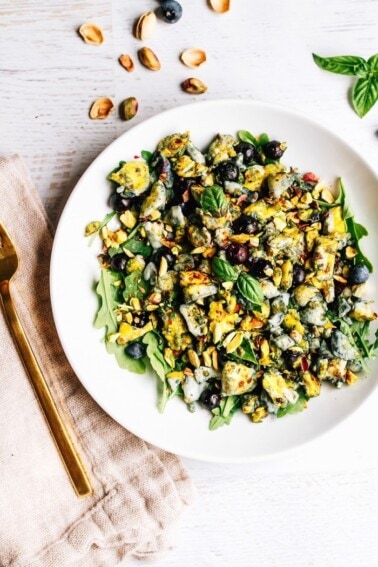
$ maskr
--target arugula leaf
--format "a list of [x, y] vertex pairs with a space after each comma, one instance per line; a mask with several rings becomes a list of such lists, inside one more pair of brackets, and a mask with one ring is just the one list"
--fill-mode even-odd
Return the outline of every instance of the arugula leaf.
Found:
[[137, 270], [125, 277], [124, 282], [125, 287], [124, 289], [123, 296], [126, 303], [130, 302], [130, 299], [134, 297], [139, 299], [145, 296], [149, 288], [149, 284], [144, 280], [143, 275], [141, 271]]
[[222, 399], [219, 407], [217, 407], [212, 410], [213, 416], [210, 421], [209, 426], [209, 430], [214, 430], [224, 425], [229, 425], [234, 414], [240, 406], [239, 396], [229, 396]]
[[142, 150], [141, 153], [141, 157], [147, 162], [149, 162], [153, 154], [152, 153], [152, 152], [146, 150]]
[[145, 345], [147, 345], [146, 354], [153, 369], [159, 378], [158, 385], [158, 409], [162, 414], [164, 410], [167, 402], [170, 399], [168, 387], [165, 376], [171, 369], [163, 357], [162, 347], [159, 342], [159, 337], [152, 331], [145, 334], [142, 340]]
[[110, 221], [116, 214], [116, 211], [112, 211], [108, 213], [107, 213], [104, 218], [102, 222], [97, 226], [95, 231], [90, 234], [91, 238], [89, 242], [89, 245], [91, 245], [99, 233]]
[[238, 271], [228, 262], [218, 257], [214, 257], [212, 261], [212, 269], [216, 276], [220, 279], [224, 281], [235, 281], [238, 277]]
[[250, 302], [254, 306], [260, 306], [264, 300], [264, 296], [260, 285], [257, 279], [254, 278], [250, 275], [242, 272], [237, 280], [236, 285], [238, 289], [242, 296]]
[[315, 63], [324, 70], [339, 74], [355, 76], [357, 80], [353, 86], [351, 93], [351, 103], [358, 116], [362, 119], [378, 100], [378, 54], [374, 54], [367, 61], [361, 57], [357, 56], [340, 56], [324, 58], [313, 53], [312, 55]]
[[252, 346], [251, 342], [247, 338], [243, 338], [241, 345], [234, 351], [228, 355], [231, 358], [238, 360], [242, 360], [246, 361], [251, 362], [257, 365], [258, 364], [258, 360]]
[[142, 238], [136, 234], [130, 238], [125, 242], [121, 246], [123, 250], [127, 250], [134, 254], [139, 254], [144, 257], [148, 257], [151, 255], [152, 249], [150, 245]]
[[102, 269], [100, 279], [96, 288], [100, 301], [100, 306], [97, 312], [94, 324], [97, 329], [105, 328], [105, 340], [107, 351], [111, 354], [115, 355], [118, 365], [122, 368], [137, 373], [141, 374], [145, 372], [145, 363], [141, 360], [135, 360], [127, 355], [124, 347], [115, 342], [108, 342], [107, 336], [117, 331], [118, 327], [115, 311], [118, 305], [117, 298], [118, 288], [114, 285], [121, 277], [107, 269]]
[[303, 391], [298, 391], [299, 396], [296, 402], [294, 404], [289, 403], [285, 406], [287, 407], [279, 408], [276, 415], [279, 419], [287, 415], [295, 414], [303, 411], [307, 406], [307, 399]]
[[206, 187], [201, 195], [200, 200], [200, 204], [204, 211], [212, 213], [218, 216], [223, 216], [227, 212], [228, 206], [228, 202], [226, 197], [221, 187], [217, 185], [214, 185], [210, 187]]

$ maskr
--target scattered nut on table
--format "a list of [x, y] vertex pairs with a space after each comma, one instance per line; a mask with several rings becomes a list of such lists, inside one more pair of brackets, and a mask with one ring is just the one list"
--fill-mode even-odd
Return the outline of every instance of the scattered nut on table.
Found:
[[126, 54], [122, 54], [119, 58], [119, 61], [122, 66], [129, 72], [133, 72], [135, 68], [134, 62], [133, 61], [130, 55]]
[[150, 11], [141, 15], [136, 24], [135, 29], [135, 37], [138, 39], [143, 40], [147, 39], [151, 36], [154, 31], [156, 24], [157, 19], [155, 13]]
[[224, 13], [230, 10], [230, 6], [231, 0], [209, 0], [209, 3], [212, 9], [218, 13]]
[[85, 42], [89, 44], [99, 45], [104, 42], [104, 36], [101, 28], [95, 24], [91, 23], [87, 23], [82, 25], [79, 29], [79, 33]]
[[151, 49], [147, 47], [142, 47], [138, 52], [139, 59], [142, 64], [143, 65], [147, 68], [151, 70], [156, 71], [161, 69], [161, 65], [159, 60], [156, 55]]
[[200, 79], [194, 78], [189, 78], [185, 80], [184, 80], [181, 85], [183, 90], [188, 93], [191, 94], [202, 94], [206, 92], [207, 91], [207, 87]]
[[134, 97], [130, 97], [126, 99], [121, 103], [120, 111], [121, 109], [121, 117], [125, 120], [130, 120], [135, 117], [138, 111], [138, 102], [136, 98]]
[[205, 51], [201, 49], [196, 48], [192, 48], [184, 51], [180, 56], [181, 61], [188, 67], [196, 68], [201, 66], [202, 64], [206, 62], [207, 58]]
[[91, 119], [105, 119], [109, 117], [113, 112], [115, 108], [113, 101], [109, 98], [105, 97], [102, 97], [94, 101], [90, 109], [89, 115]]

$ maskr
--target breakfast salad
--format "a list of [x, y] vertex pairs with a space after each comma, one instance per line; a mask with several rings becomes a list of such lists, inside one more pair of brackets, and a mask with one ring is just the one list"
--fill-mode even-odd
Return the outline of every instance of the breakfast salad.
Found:
[[151, 367], [158, 379], [159, 408], [162, 412], [169, 398], [179, 396], [191, 412], [201, 406], [209, 411], [210, 430], [229, 423], [235, 412], [244, 413], [254, 423], [260, 422], [270, 414], [280, 417], [303, 410], [310, 399], [319, 395], [324, 381], [340, 388], [358, 381], [378, 346], [377, 334], [372, 338], [372, 322], [377, 318], [372, 301], [366, 298], [366, 289], [372, 266], [360, 247], [361, 239], [368, 231], [356, 221], [348, 203], [342, 180], [338, 179], [338, 192], [335, 196], [314, 173], [303, 173], [280, 162], [287, 145], [262, 134], [256, 137], [247, 131], [239, 131], [237, 136], [219, 133], [202, 153], [191, 140], [189, 132], [171, 134], [160, 141], [153, 152], [142, 151], [140, 157], [120, 163], [107, 177], [111, 183], [110, 211], [103, 221], [93, 221], [86, 227], [86, 235], [99, 235], [102, 242], [99, 280], [97, 288], [100, 304], [95, 323], [97, 328], [104, 328], [106, 348], [123, 368], [141, 374]]

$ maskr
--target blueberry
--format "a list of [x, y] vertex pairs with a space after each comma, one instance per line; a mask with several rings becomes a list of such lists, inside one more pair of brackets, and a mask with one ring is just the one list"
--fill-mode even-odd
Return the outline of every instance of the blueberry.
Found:
[[259, 277], [261, 278], [266, 277], [266, 273], [265, 273], [267, 269], [272, 269], [272, 265], [269, 261], [262, 258], [249, 258], [247, 262], [247, 266], [251, 275], [254, 277]]
[[111, 259], [110, 266], [112, 270], [117, 271], [121, 271], [121, 272], [125, 270], [128, 259], [128, 257], [123, 253], [122, 253], [114, 255]]
[[126, 352], [131, 358], [135, 359], [139, 359], [143, 357], [145, 355], [146, 349], [145, 345], [139, 342], [132, 342], [125, 347]]
[[257, 220], [250, 216], [243, 214], [237, 218], [232, 224], [232, 228], [235, 233], [240, 234], [240, 233], [247, 234], [252, 234], [256, 233], [259, 229], [259, 225]]
[[120, 194], [116, 192], [111, 195], [110, 200], [110, 205], [113, 210], [121, 213], [125, 211], [130, 208], [131, 200], [126, 198]]
[[266, 158], [273, 160], [277, 160], [281, 158], [284, 152], [285, 148], [284, 144], [278, 141], [274, 140], [267, 143], [262, 146], [263, 153], [265, 154]]
[[231, 263], [236, 264], [243, 264], [247, 260], [249, 253], [248, 249], [245, 245], [235, 243], [231, 243], [226, 250], [226, 254], [227, 258]]
[[349, 281], [352, 285], [356, 285], [364, 283], [369, 279], [370, 274], [368, 269], [365, 265], [361, 264], [357, 264], [351, 268], [349, 275]]
[[215, 387], [207, 389], [203, 391], [199, 399], [202, 406], [209, 410], [211, 410], [218, 406], [219, 406], [221, 398], [219, 388]]
[[176, 23], [181, 17], [183, 11], [181, 5], [177, 1], [173, 0], [164, 0], [161, 4], [160, 8], [158, 10], [159, 14], [165, 22], [170, 23]]
[[303, 267], [299, 264], [295, 264], [293, 267], [293, 285], [296, 286], [302, 284], [305, 280], [305, 271]]
[[244, 164], [247, 165], [258, 161], [258, 154], [257, 150], [255, 146], [249, 143], [245, 142], [239, 142], [234, 148], [237, 153], [242, 155]]
[[168, 267], [173, 267], [176, 261], [176, 256], [172, 253], [168, 247], [162, 246], [153, 254], [152, 260], [158, 267], [160, 264], [160, 262], [163, 256], [166, 260], [168, 265]]
[[216, 174], [218, 178], [221, 182], [228, 181], [237, 181], [239, 176], [239, 170], [238, 165], [229, 160], [228, 161], [224, 161], [219, 164], [216, 169]]

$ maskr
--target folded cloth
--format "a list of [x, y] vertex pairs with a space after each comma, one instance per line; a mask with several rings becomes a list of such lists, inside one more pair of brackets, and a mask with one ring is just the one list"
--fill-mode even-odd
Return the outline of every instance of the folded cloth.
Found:
[[0, 157], [0, 218], [18, 249], [20, 265], [10, 287], [19, 316], [54, 397], [73, 435], [94, 486], [94, 496], [79, 500], [75, 494], [59, 456], [0, 309], [0, 566], [5, 567], [114, 566], [127, 557], [155, 559], [172, 546], [178, 517], [193, 497], [193, 486], [179, 458], [146, 443], [123, 428], [104, 413], [82, 387], [65, 358], [54, 327], [49, 298], [49, 263], [52, 241], [51, 228], [22, 160], [16, 156], [6, 159]]

